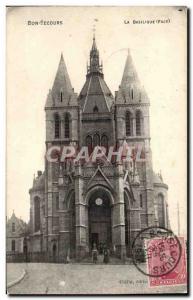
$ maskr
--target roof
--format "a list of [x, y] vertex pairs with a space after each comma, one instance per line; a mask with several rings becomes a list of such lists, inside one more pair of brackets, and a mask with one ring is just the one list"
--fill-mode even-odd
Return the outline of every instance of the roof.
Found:
[[47, 95], [46, 107], [58, 106], [62, 106], [72, 104], [77, 104], [77, 95], [75, 94], [71, 84], [70, 78], [68, 74], [67, 68], [63, 57], [63, 54], [61, 54], [60, 62], [59, 63], [54, 82], [52, 88], [49, 92], [48, 97]]
[[153, 182], [156, 183], [163, 183], [163, 181], [158, 174], [157, 174], [153, 172]]
[[141, 84], [137, 73], [132, 59], [130, 51], [128, 49], [128, 54], [126, 60], [123, 74], [121, 82], [118, 93], [117, 94], [116, 103], [120, 103], [133, 102], [131, 103], [138, 102], [149, 102], [146, 92], [144, 88]]
[[113, 101], [113, 97], [111, 92], [104, 80], [102, 76], [99, 74], [91, 74], [91, 75], [87, 77], [86, 81], [80, 93], [79, 98], [79, 102], [82, 109], [84, 113], [93, 113], [94, 108], [97, 106], [98, 110], [99, 113], [103, 113], [110, 112]]
[[18, 234], [16, 233], [22, 234], [26, 232], [28, 226], [27, 225], [21, 218], [16, 217], [15, 212], [14, 214], [14, 210], [11, 216], [7, 221], [7, 229], [9, 233], [8, 232], [8, 237], [10, 233], [9, 231], [11, 231], [11, 227], [9, 227], [13, 224], [11, 223], [15, 223], [16, 228], [15, 233]]
[[45, 175], [43, 172], [41, 175], [35, 178], [33, 182], [33, 186], [32, 189], [39, 190], [44, 190], [45, 184]]

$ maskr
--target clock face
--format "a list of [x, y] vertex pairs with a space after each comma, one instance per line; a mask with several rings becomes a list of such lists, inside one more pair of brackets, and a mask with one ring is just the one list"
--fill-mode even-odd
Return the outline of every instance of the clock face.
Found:
[[101, 198], [97, 198], [95, 201], [96, 205], [102, 205], [103, 201]]

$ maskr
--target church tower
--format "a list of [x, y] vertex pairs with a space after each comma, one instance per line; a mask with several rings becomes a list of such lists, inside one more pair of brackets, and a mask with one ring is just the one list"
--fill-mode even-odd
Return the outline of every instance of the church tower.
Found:
[[99, 62], [99, 52], [96, 45], [95, 35], [93, 41], [92, 47], [90, 51], [90, 64], [87, 68], [86, 81], [80, 93], [79, 98], [79, 103], [81, 111], [81, 145], [85, 145], [93, 147], [99, 145], [107, 146], [114, 143], [114, 135], [113, 112], [113, 108], [114, 98], [105, 81], [104, 82], [103, 67]]
[[[72, 87], [62, 53], [52, 89], [49, 92], [45, 106], [46, 120], [46, 152], [50, 147], [57, 146], [61, 148], [66, 145], [78, 146], [79, 134], [78, 128], [79, 110], [77, 99], [77, 95]], [[69, 184], [67, 174], [70, 166], [67, 163], [53, 162], [46, 160], [45, 177], [46, 184], [45, 189], [45, 204], [46, 208], [45, 212], [46, 216], [46, 232], [47, 240], [44, 239], [48, 253], [53, 256], [54, 251], [62, 258], [66, 257], [70, 242], [69, 226], [68, 221], [68, 216], [66, 216], [66, 201], [67, 186]]]
[[138, 189], [139, 193], [138, 198], [140, 202], [139, 206], [144, 212], [144, 216], [142, 213], [140, 218], [143, 226], [151, 226], [155, 225], [154, 195], [153, 192], [153, 178], [152, 161], [150, 143], [149, 113], [149, 107], [150, 103], [145, 90], [140, 81], [131, 56], [130, 49], [128, 53], [120, 86], [118, 91], [116, 94], [115, 104], [116, 110], [116, 137], [119, 145], [126, 141], [129, 147], [137, 149], [141, 151], [141, 155], [145, 158], [145, 162], [141, 162], [133, 161], [133, 169], [135, 173], [131, 179], [131, 184], [135, 184], [135, 180], [137, 175], [140, 184]]
[[[104, 79], [103, 69], [94, 35], [90, 52], [89, 64], [87, 68], [86, 80], [78, 96], [74, 91], [67, 70], [62, 54], [52, 88], [48, 94], [45, 107], [46, 125], [46, 154], [51, 148], [55, 161], [45, 159], [45, 172], [38, 171], [30, 191], [30, 238], [32, 257], [33, 262], [42, 257], [48, 261], [66, 262], [70, 259], [88, 259], [91, 255], [93, 247], [97, 247], [99, 252], [108, 247], [110, 254], [122, 259], [131, 258], [133, 240], [140, 231], [147, 227], [157, 225], [169, 228], [167, 198], [167, 186], [163, 181], [161, 174], [157, 175], [153, 172], [150, 142], [149, 113], [150, 101], [140, 81], [129, 51], [127, 57], [120, 86], [114, 98]], [[61, 152], [64, 146], [73, 146], [78, 151], [87, 146], [90, 157], [96, 146], [103, 146], [106, 150], [106, 154], [113, 150], [115, 158], [122, 148], [121, 161], [102, 158], [94, 162], [90, 159], [78, 161], [70, 159], [61, 162]], [[129, 158], [125, 154], [129, 147], [130, 151]]]

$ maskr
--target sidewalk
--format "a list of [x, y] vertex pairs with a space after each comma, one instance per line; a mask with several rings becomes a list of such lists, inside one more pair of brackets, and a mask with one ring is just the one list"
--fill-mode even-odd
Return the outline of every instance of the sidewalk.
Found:
[[24, 263], [7, 263], [6, 274], [7, 283], [7, 287], [9, 287], [21, 281], [25, 275], [26, 264]]

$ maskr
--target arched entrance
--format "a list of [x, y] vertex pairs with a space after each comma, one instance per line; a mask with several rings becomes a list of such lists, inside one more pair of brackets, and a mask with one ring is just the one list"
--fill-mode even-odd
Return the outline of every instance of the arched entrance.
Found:
[[111, 215], [111, 204], [109, 196], [107, 192], [101, 188], [92, 193], [89, 199], [88, 206], [88, 216], [89, 238], [89, 246], [90, 250], [92, 249], [94, 244], [96, 244], [96, 246], [100, 253], [104, 247], [105, 246], [110, 249], [112, 244], [112, 238]]

